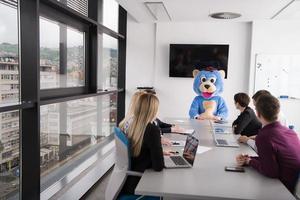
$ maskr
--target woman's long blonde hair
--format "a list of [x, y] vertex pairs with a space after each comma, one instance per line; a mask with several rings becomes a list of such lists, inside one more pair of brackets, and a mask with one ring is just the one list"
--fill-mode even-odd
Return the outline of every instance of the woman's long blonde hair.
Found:
[[159, 102], [158, 98], [155, 95], [151, 94], [144, 93], [139, 96], [139, 97], [135, 105], [134, 104], [133, 115], [133, 120], [130, 125], [128, 131], [127, 135], [131, 142], [131, 148], [133, 156], [136, 157], [140, 154], [144, 135], [146, 128], [149, 123], [152, 123], [156, 116], [158, 110]]
[[119, 123], [119, 127], [120, 127], [123, 132], [125, 128], [125, 124], [129, 122], [133, 116], [134, 114], [134, 108], [141, 94], [144, 94], [144, 92], [140, 91], [136, 92], [135, 92], [131, 98], [130, 104], [129, 105], [128, 110], [123, 120]]

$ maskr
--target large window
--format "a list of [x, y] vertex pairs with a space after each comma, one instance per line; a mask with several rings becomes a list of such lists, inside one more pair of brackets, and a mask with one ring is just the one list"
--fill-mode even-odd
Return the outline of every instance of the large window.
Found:
[[[113, 128], [123, 116], [125, 101], [124, 83], [125, 79], [125, 60], [119, 59], [125, 56], [126, 10], [119, 11], [119, 6], [115, 0], [62, 0], [52, 1], [26, 0], [22, 1], [14, 0], [0, 0], [0, 199], [56, 199], [68, 192], [70, 188], [83, 184], [79, 180], [102, 168], [96, 177], [99, 179], [113, 164]], [[117, 21], [120, 12], [124, 17], [123, 25]], [[101, 162], [105, 159], [110, 159], [110, 162], [105, 162], [105, 171]], [[79, 193], [76, 197], [66, 199], [80, 199]], [[122, 27], [119, 33], [118, 23]]]
[[[0, 0], [0, 106], [4, 106], [19, 102], [19, 68], [18, 37], [18, 17], [17, 0], [13, 3]], [[19, 191], [19, 184], [20, 170], [19, 163], [20, 159], [19, 150], [19, 110], [12, 110], [12, 111], [0, 113], [0, 199], [8, 199], [17, 196]]]
[[40, 20], [40, 85], [41, 89], [61, 88], [70, 87], [75, 87], [84, 86], [85, 82], [85, 61], [84, 52], [85, 54], [84, 45], [84, 32], [80, 31], [61, 23], [41, 17]]

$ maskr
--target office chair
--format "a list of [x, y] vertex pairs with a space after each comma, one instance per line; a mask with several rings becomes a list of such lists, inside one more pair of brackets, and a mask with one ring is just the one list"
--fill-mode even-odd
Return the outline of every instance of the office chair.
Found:
[[[140, 172], [130, 171], [131, 166], [130, 165], [130, 143], [127, 137], [126, 136], [119, 128], [115, 127], [114, 130], [115, 134], [116, 154], [116, 160], [114, 168], [109, 180], [105, 193], [105, 199], [108, 200], [116, 200], [126, 180], [127, 176], [136, 176], [141, 177], [143, 173]], [[155, 200], [160, 198], [154, 197], [147, 197], [135, 195], [123, 195], [118, 199], [121, 200], [144, 200], [142, 199], [149, 200]]]

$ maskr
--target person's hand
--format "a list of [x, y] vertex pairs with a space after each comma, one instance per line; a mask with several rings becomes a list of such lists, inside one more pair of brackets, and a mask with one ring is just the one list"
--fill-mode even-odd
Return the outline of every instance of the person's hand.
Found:
[[185, 159], [193, 160], [194, 159], [194, 155], [190, 152], [184, 152], [183, 155]]
[[172, 146], [172, 144], [171, 140], [167, 138], [162, 136], [161, 139], [161, 144], [167, 146]]
[[239, 166], [243, 166], [245, 163], [245, 159], [244, 155], [240, 154], [236, 157], [237, 166], [238, 165]]
[[180, 133], [184, 132], [184, 129], [180, 127], [177, 125], [171, 127], [171, 132], [174, 133]]
[[174, 151], [170, 150], [163, 150], [163, 155], [166, 156], [171, 156], [176, 154]]
[[212, 119], [214, 121], [220, 121], [222, 118], [218, 116], [213, 116]]
[[236, 157], [237, 165], [239, 166], [248, 165], [250, 161], [250, 157], [248, 155], [240, 154]]
[[256, 136], [257, 135], [252, 135], [254, 136], [250, 136], [249, 139], [251, 139], [255, 140]]
[[247, 157], [245, 163], [247, 165], [249, 165], [251, 159], [247, 154]]
[[221, 117], [212, 115], [208, 115], [207, 113], [203, 113], [201, 114], [196, 118], [199, 120], [207, 120], [220, 121], [221, 119]]
[[246, 136], [240, 136], [238, 139], [239, 142], [242, 143], [247, 143], [247, 142], [250, 138]]

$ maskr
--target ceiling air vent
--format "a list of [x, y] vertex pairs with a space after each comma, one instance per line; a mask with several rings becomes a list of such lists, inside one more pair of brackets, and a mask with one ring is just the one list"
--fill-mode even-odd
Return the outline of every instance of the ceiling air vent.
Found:
[[226, 12], [220, 12], [218, 13], [213, 13], [209, 15], [211, 17], [217, 19], [233, 19], [237, 18], [241, 16], [242, 15], [238, 13]]

